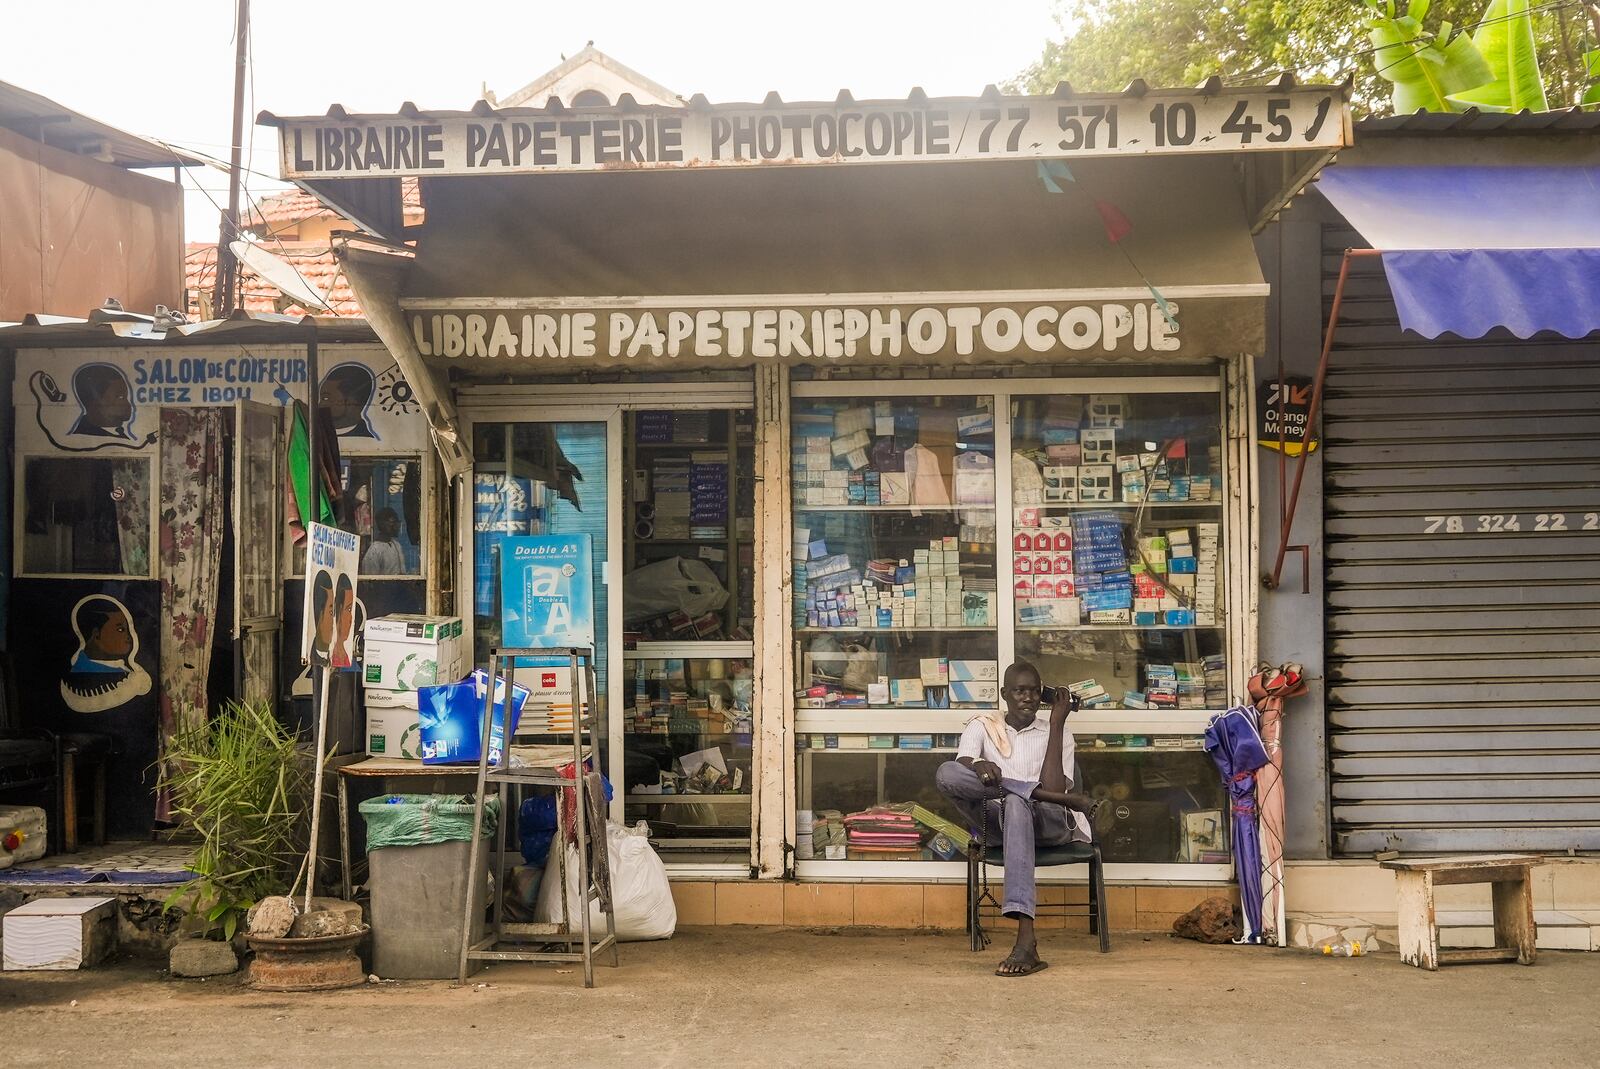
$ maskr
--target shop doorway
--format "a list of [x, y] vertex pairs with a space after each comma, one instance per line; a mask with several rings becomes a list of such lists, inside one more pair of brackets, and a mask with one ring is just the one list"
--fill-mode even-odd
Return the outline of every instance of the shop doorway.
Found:
[[749, 872], [751, 842], [754, 558], [753, 404], [749, 384], [722, 384], [726, 398], [662, 383], [659, 388], [586, 388], [585, 403], [569, 404], [558, 389], [540, 388], [536, 402], [511, 404], [506, 387], [481, 398], [466, 390], [461, 405], [474, 453], [470, 500], [460, 511], [471, 518], [470, 538], [464, 539], [463, 615], [472, 616], [476, 659], [481, 663], [499, 636], [499, 575], [496, 542], [507, 535], [589, 533], [594, 552], [598, 682], [604, 731], [603, 767], [613, 786], [612, 820], [650, 823], [653, 843], [677, 874]]

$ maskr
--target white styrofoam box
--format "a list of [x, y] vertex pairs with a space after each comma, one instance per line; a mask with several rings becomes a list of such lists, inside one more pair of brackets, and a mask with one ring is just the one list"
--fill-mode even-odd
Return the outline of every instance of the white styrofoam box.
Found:
[[[0, 869], [8, 868], [13, 864], [35, 860], [43, 856], [47, 845], [47, 815], [42, 808], [27, 806], [0, 806]], [[14, 833], [21, 840], [15, 851], [6, 849], [3, 841]]]
[[81, 898], [43, 898], [29, 902], [6, 913], [3, 919], [3, 969], [7, 971], [45, 970], [72, 970], [97, 963], [110, 953], [116, 942], [116, 900], [111, 897], [85, 897]]
[[387, 691], [365, 690], [367, 751], [370, 756], [414, 760], [420, 760], [420, 733], [417, 691]]
[[420, 687], [456, 681], [467, 673], [467, 646], [460, 617], [394, 614], [368, 621], [364, 631], [363, 679], [366, 687], [388, 690], [414, 690]]
[[952, 702], [969, 703], [979, 703], [993, 705], [999, 701], [999, 686], [997, 682], [979, 682], [975, 681], [963, 682], [952, 681], [949, 685], [948, 696]]
[[952, 682], [997, 681], [999, 677], [998, 661], [992, 660], [950, 659], [948, 663], [948, 680]]

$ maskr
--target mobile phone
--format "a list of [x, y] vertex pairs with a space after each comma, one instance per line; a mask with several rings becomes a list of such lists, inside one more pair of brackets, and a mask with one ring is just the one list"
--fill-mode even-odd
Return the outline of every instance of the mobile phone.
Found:
[[1069, 698], [1069, 712], [1077, 710], [1080, 706], [1079, 700], [1064, 688], [1046, 686], [1041, 689], [1042, 704], [1053, 706], [1058, 693], [1066, 693]]

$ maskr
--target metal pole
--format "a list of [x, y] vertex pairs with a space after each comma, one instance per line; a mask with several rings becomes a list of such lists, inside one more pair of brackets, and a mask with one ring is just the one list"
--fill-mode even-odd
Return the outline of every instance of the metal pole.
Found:
[[1316, 431], [1317, 420], [1323, 395], [1329, 358], [1339, 318], [1351, 260], [1356, 257], [1379, 256], [1381, 251], [1347, 249], [1343, 257], [1331, 307], [1310, 404], [1308, 408], [1305, 443], [1297, 459], [1294, 478], [1285, 511], [1285, 518], [1273, 569], [1267, 585], [1275, 589], [1279, 584], [1310, 449], [1310, 442]]
[[213, 296], [214, 314], [219, 318], [226, 318], [234, 309], [237, 275], [236, 261], [228, 244], [238, 236], [239, 203], [241, 188], [245, 80], [248, 54], [249, 14], [249, 0], [239, 0], [236, 15], [236, 47], [228, 205], [219, 230], [217, 269]]

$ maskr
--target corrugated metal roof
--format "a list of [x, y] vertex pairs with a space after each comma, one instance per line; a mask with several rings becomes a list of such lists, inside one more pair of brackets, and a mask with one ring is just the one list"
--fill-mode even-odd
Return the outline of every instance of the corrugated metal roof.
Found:
[[32, 139], [73, 154], [90, 156], [120, 167], [131, 168], [202, 166], [204, 162], [187, 154], [97, 121], [45, 97], [5, 82], [0, 82], [0, 125]]
[[1361, 119], [1354, 123], [1357, 144], [1362, 137], [1393, 135], [1434, 134], [1475, 135], [1506, 133], [1546, 133], [1591, 132], [1600, 129], [1600, 112], [1575, 107], [1556, 111], [1504, 113], [1484, 112], [1474, 108], [1461, 113], [1442, 113], [1422, 111], [1413, 114]]
[[82, 319], [29, 314], [21, 324], [0, 325], [0, 348], [46, 348], [80, 346], [120, 346], [146, 344], [191, 345], [304, 343], [308, 326], [315, 322], [319, 342], [373, 342], [377, 337], [364, 319], [315, 317], [240, 311], [225, 319], [194, 323], [159, 322], [157, 316], [98, 308]]
[[[640, 104], [631, 94], [624, 93], [609, 107], [570, 109], [552, 95], [543, 107], [519, 107], [497, 108], [481, 99], [469, 110], [425, 110], [406, 100], [394, 113], [353, 113], [336, 103], [331, 105], [324, 116], [280, 116], [264, 109], [256, 116], [259, 125], [280, 126], [287, 122], [327, 117], [338, 120], [377, 121], [396, 118], [413, 120], [534, 115], [603, 112], [680, 112], [684, 110], [741, 111], [764, 107], [788, 107], [809, 108], [906, 105], [968, 104], [1030, 99], [1028, 95], [1007, 95], [992, 83], [976, 96], [930, 97], [921, 87], [913, 87], [905, 97], [858, 100], [845, 88], [832, 101], [786, 101], [774, 90], [759, 101], [713, 103], [699, 92], [685, 99], [684, 107]], [[1212, 96], [1226, 91], [1275, 89], [1282, 91], [1297, 85], [1291, 74], [1285, 74], [1270, 83], [1228, 85], [1216, 76], [1194, 87], [1155, 88], [1138, 78], [1117, 94], [1080, 94], [1068, 83], [1061, 81], [1051, 93], [1037, 95], [1067, 100], [1080, 95], [1098, 96], [1119, 95], [1135, 98], [1146, 96]], [[1350, 82], [1319, 88], [1349, 96]]]

